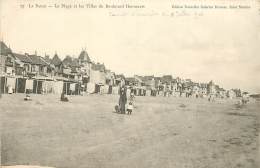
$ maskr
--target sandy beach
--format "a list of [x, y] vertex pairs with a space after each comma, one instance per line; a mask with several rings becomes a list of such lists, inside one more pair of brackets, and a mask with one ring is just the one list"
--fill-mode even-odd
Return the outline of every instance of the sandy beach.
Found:
[[3, 95], [0, 101], [0, 112], [2, 123], [2, 144], [1, 161], [3, 166], [20, 165], [35, 165], [62, 168], [154, 168], [162, 167], [169, 168], [258, 168], [259, 153], [260, 102], [252, 102], [242, 107], [235, 106], [236, 100], [230, 100], [218, 99], [214, 102], [209, 102], [205, 99], [164, 97], [136, 97], [135, 107], [132, 116], [114, 113], [114, 107], [118, 101], [118, 96], [112, 95], [101, 95], [73, 96], [69, 97], [70, 102], [59, 102], [59, 95], [32, 95], [32, 101], [23, 101], [24, 94]]

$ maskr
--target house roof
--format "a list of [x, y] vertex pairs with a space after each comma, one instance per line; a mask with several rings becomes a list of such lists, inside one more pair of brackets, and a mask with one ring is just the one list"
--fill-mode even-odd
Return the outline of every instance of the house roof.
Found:
[[216, 90], [219, 90], [220, 89], [219, 85], [215, 85]]
[[0, 54], [3, 55], [11, 54], [12, 52], [10, 48], [8, 47], [7, 46], [3, 41], [0, 41]]
[[207, 84], [211, 85], [214, 85], [214, 82], [212, 80]]
[[13, 55], [14, 56], [22, 62], [27, 63], [32, 63], [32, 59], [28, 56], [23, 54], [12, 53]]
[[51, 61], [51, 64], [55, 64], [53, 65], [57, 66], [59, 65], [62, 64], [62, 62], [60, 58], [59, 58], [57, 54], [55, 54]]
[[51, 63], [51, 59], [50, 59], [49, 55], [45, 55], [44, 60], [48, 63], [50, 64]]
[[30, 63], [38, 65], [46, 65], [47, 66], [48, 65], [47, 62], [45, 62], [43, 58], [41, 56], [33, 55], [28, 55], [28, 57], [33, 61]]
[[91, 62], [91, 60], [87, 52], [85, 51], [87, 50], [82, 50], [78, 58], [79, 59], [82, 61]]
[[63, 65], [67, 66], [71, 66], [72, 64], [72, 57], [70, 56], [66, 56], [66, 58], [64, 58], [63, 62], [62, 60]]

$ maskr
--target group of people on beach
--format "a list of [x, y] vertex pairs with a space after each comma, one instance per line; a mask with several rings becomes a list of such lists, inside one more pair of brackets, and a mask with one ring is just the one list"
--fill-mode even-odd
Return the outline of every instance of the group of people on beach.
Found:
[[[134, 104], [134, 91], [131, 89], [129, 100], [127, 97], [127, 88], [123, 79], [120, 84], [119, 95], [119, 100], [118, 105], [115, 106], [115, 108], [116, 112], [122, 114], [126, 114], [131, 115], [134, 108], [133, 102]], [[67, 96], [66, 96], [63, 91], [60, 98], [60, 100], [64, 102], [68, 102], [69, 100]]]
[[116, 112], [123, 114], [126, 114], [126, 111], [128, 115], [131, 115], [133, 110], [133, 108], [134, 94], [132, 90], [131, 89], [129, 100], [127, 98], [127, 88], [125, 84], [124, 80], [122, 80], [120, 85], [119, 96], [119, 102], [117, 106], [116, 104]]

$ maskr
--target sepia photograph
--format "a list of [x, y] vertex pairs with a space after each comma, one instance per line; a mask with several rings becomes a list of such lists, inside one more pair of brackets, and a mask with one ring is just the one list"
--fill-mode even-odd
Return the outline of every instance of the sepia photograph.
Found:
[[0, 0], [0, 151], [0, 168], [260, 168], [260, 163], [260, 45], [260, 0], [104, 0]]

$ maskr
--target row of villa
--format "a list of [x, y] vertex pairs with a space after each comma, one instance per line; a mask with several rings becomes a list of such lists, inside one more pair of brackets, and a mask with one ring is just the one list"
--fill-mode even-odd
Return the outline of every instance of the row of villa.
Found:
[[30, 54], [27, 53], [23, 54], [13, 52], [4, 42], [0, 41], [0, 67], [1, 87], [0, 89], [2, 93], [7, 93], [11, 91], [15, 93], [30, 93], [44, 94], [49, 93], [60, 94], [62, 93], [76, 95], [84, 93], [118, 94], [119, 86], [121, 81], [125, 80], [126, 85], [138, 96], [164, 96], [205, 97], [211, 95], [218, 97], [232, 97], [230, 98], [241, 96], [241, 91], [238, 89], [226, 90], [215, 84], [211, 81], [208, 83], [198, 83], [188, 79], [174, 78], [170, 75], [165, 75], [161, 77], [149, 76], [143, 76], [133, 75], [135, 76], [126, 78], [121, 74], [117, 74], [106, 68], [104, 64], [96, 63], [91, 60], [86, 50], [82, 50], [77, 58], [66, 56], [62, 61], [56, 52], [51, 59], [47, 54], [43, 57], [36, 54], [38, 53]]

